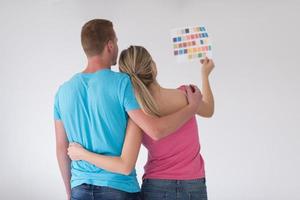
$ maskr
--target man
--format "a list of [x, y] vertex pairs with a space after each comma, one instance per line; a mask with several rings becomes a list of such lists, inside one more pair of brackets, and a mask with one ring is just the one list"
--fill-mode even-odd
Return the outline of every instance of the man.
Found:
[[[139, 127], [155, 139], [163, 138], [180, 127], [192, 116], [196, 113], [201, 99], [201, 95], [198, 87], [193, 93], [190, 88], [187, 93], [189, 105], [177, 112], [171, 115], [159, 118], [147, 115], [140, 108], [135, 98], [129, 76], [125, 74], [111, 71], [111, 66], [116, 64], [118, 52], [117, 38], [113, 28], [113, 24], [109, 20], [95, 19], [88, 22], [83, 26], [81, 34], [81, 43], [88, 60], [87, 66], [83, 72], [77, 73], [69, 80], [60, 86], [55, 96], [54, 114], [56, 138], [56, 147], [57, 157], [60, 169], [67, 192], [67, 198], [84, 200], [89, 199], [138, 199], [139, 186], [136, 177], [135, 169], [128, 175], [123, 175], [107, 171], [96, 167], [96, 166], [84, 161], [75, 161], [71, 162], [67, 154], [67, 150], [69, 142], [77, 142], [89, 150], [103, 155], [118, 156], [121, 154], [122, 147], [125, 135], [126, 127], [134, 129], [139, 130]], [[127, 127], [128, 119], [128, 115], [132, 121], [131, 126]]]

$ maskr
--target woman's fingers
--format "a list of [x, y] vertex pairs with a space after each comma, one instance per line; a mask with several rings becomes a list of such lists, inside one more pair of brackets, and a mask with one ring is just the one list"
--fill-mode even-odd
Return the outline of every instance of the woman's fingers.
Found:
[[76, 146], [81, 147], [81, 145], [75, 142], [71, 142], [70, 141], [69, 146]]
[[68, 148], [68, 152], [67, 153], [71, 160], [76, 160], [76, 152], [74, 152], [74, 146], [73, 148], [72, 146]]
[[206, 56], [205, 58], [200, 60], [201, 65], [202, 64], [206, 64], [210, 62], [210, 59]]

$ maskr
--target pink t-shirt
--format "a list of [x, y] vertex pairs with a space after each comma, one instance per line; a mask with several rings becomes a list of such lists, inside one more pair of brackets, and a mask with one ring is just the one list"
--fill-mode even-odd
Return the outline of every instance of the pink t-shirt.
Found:
[[[151, 137], [144, 133], [142, 142], [144, 146], [148, 149], [148, 160], [144, 168], [145, 172], [142, 179], [155, 179], [188, 180], [201, 178], [205, 177], [204, 161], [200, 153], [200, 145], [198, 133], [197, 121], [195, 115], [191, 119], [186, 122], [183, 126], [173, 133], [162, 139], [158, 141], [151, 140]], [[185, 90], [183, 85], [178, 89]]]

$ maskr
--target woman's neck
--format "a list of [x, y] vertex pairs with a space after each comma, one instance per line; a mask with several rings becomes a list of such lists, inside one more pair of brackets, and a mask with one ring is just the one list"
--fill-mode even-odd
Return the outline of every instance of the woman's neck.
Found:
[[148, 88], [150, 92], [153, 96], [155, 96], [160, 93], [163, 89], [156, 80], [148, 86]]

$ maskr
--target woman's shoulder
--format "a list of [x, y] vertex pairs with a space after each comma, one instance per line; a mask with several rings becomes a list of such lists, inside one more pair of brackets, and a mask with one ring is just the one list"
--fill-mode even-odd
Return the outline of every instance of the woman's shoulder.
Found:
[[185, 88], [184, 86], [180, 86], [180, 87], [173, 89], [164, 89], [162, 97], [162, 101], [161, 103], [160, 110], [162, 110], [164, 114], [168, 114], [173, 113], [179, 110], [188, 104], [188, 102], [186, 96]]
[[188, 86], [186, 85], [182, 85], [176, 88], [171, 88], [173, 89], [168, 88], [166, 89], [165, 87], [166, 95], [169, 96], [175, 96], [173, 97], [180, 100], [185, 99], [186, 99], [186, 90]]

